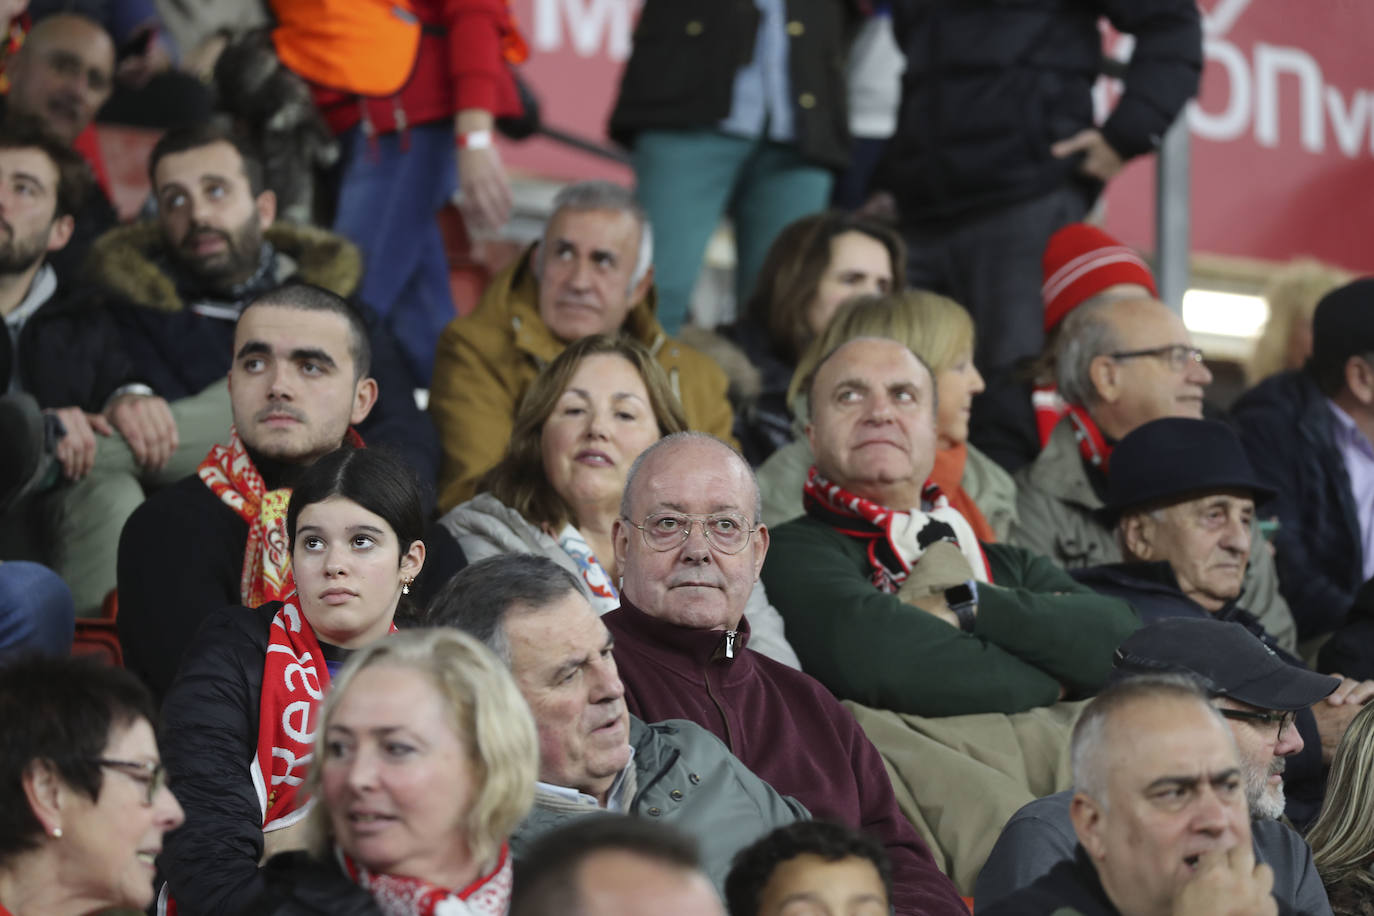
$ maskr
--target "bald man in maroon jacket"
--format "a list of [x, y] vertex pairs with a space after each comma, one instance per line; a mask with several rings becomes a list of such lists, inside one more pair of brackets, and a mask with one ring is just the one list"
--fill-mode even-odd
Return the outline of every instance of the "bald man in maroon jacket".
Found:
[[748, 465], [731, 447], [703, 433], [668, 436], [644, 453], [632, 468], [614, 535], [617, 563], [623, 578], [620, 608], [602, 617], [615, 639], [614, 653], [631, 712], [650, 721], [684, 717], [714, 732], [747, 766], [780, 792], [802, 801], [816, 817], [834, 820], [868, 832], [883, 842], [893, 863], [893, 904], [897, 914], [968, 916], [953, 884], [937, 868], [930, 853], [900, 811], [880, 755], [853, 718], [817, 680], [748, 650], [749, 626], [742, 613], [769, 546], [767, 528], [759, 524], [759, 492]]

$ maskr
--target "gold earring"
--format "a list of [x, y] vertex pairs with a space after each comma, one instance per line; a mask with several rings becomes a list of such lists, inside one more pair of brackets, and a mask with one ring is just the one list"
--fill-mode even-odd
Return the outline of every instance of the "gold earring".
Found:
[[409, 595], [410, 591], [410, 587], [415, 578], [412, 577], [408, 577], [403, 580], [402, 595]]

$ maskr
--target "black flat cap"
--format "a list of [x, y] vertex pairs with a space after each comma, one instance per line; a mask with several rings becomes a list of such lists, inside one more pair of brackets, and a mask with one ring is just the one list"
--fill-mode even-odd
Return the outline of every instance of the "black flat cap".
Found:
[[1168, 417], [1142, 424], [1123, 438], [1111, 454], [1105, 515], [1114, 517], [1127, 509], [1201, 493], [1232, 489], [1249, 491], [1257, 504], [1272, 498], [1275, 492], [1259, 480], [1236, 433], [1226, 424], [1217, 421], [1175, 417]]

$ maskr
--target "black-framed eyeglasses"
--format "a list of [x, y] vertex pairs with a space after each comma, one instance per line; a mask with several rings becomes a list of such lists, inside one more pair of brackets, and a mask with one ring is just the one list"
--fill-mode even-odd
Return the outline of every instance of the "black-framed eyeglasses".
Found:
[[714, 548], [726, 554], [737, 554], [745, 548], [755, 530], [743, 517], [733, 514], [708, 514], [655, 513], [645, 517], [641, 525], [623, 517], [625, 522], [640, 530], [646, 545], [656, 551], [663, 552], [679, 547], [689, 539], [693, 525], [700, 522], [706, 540]]
[[1179, 344], [1131, 351], [1119, 351], [1108, 354], [1111, 358], [1119, 360], [1146, 357], [1152, 357], [1164, 360], [1170, 369], [1176, 372], [1181, 372], [1191, 364], [1202, 364], [1204, 360], [1203, 353], [1199, 348]]
[[167, 785], [167, 773], [162, 763], [147, 761], [130, 761], [101, 758], [93, 758], [89, 762], [116, 770], [146, 786], [145, 806], [149, 806], [153, 804], [160, 789]]
[[1276, 741], [1281, 741], [1287, 728], [1294, 722], [1296, 713], [1292, 711], [1284, 712], [1262, 712], [1224, 708], [1219, 708], [1218, 712], [1225, 718], [1256, 723], [1277, 724]]

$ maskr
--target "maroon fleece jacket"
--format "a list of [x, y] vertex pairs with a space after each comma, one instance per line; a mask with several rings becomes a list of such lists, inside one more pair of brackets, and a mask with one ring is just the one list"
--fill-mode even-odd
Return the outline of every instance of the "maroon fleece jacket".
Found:
[[622, 598], [622, 607], [601, 617], [615, 638], [614, 654], [631, 712], [648, 722], [680, 717], [696, 722], [720, 738], [743, 763], [781, 793], [799, 799], [815, 817], [833, 820], [869, 833], [882, 841], [893, 863], [893, 905], [897, 913], [927, 916], [967, 916], [968, 912], [951, 881], [939, 871], [929, 851], [900, 810], [880, 755], [852, 716], [816, 679], [747, 649], [748, 623], [742, 619], [733, 659], [724, 657], [724, 632], [684, 628], [652, 618]]

